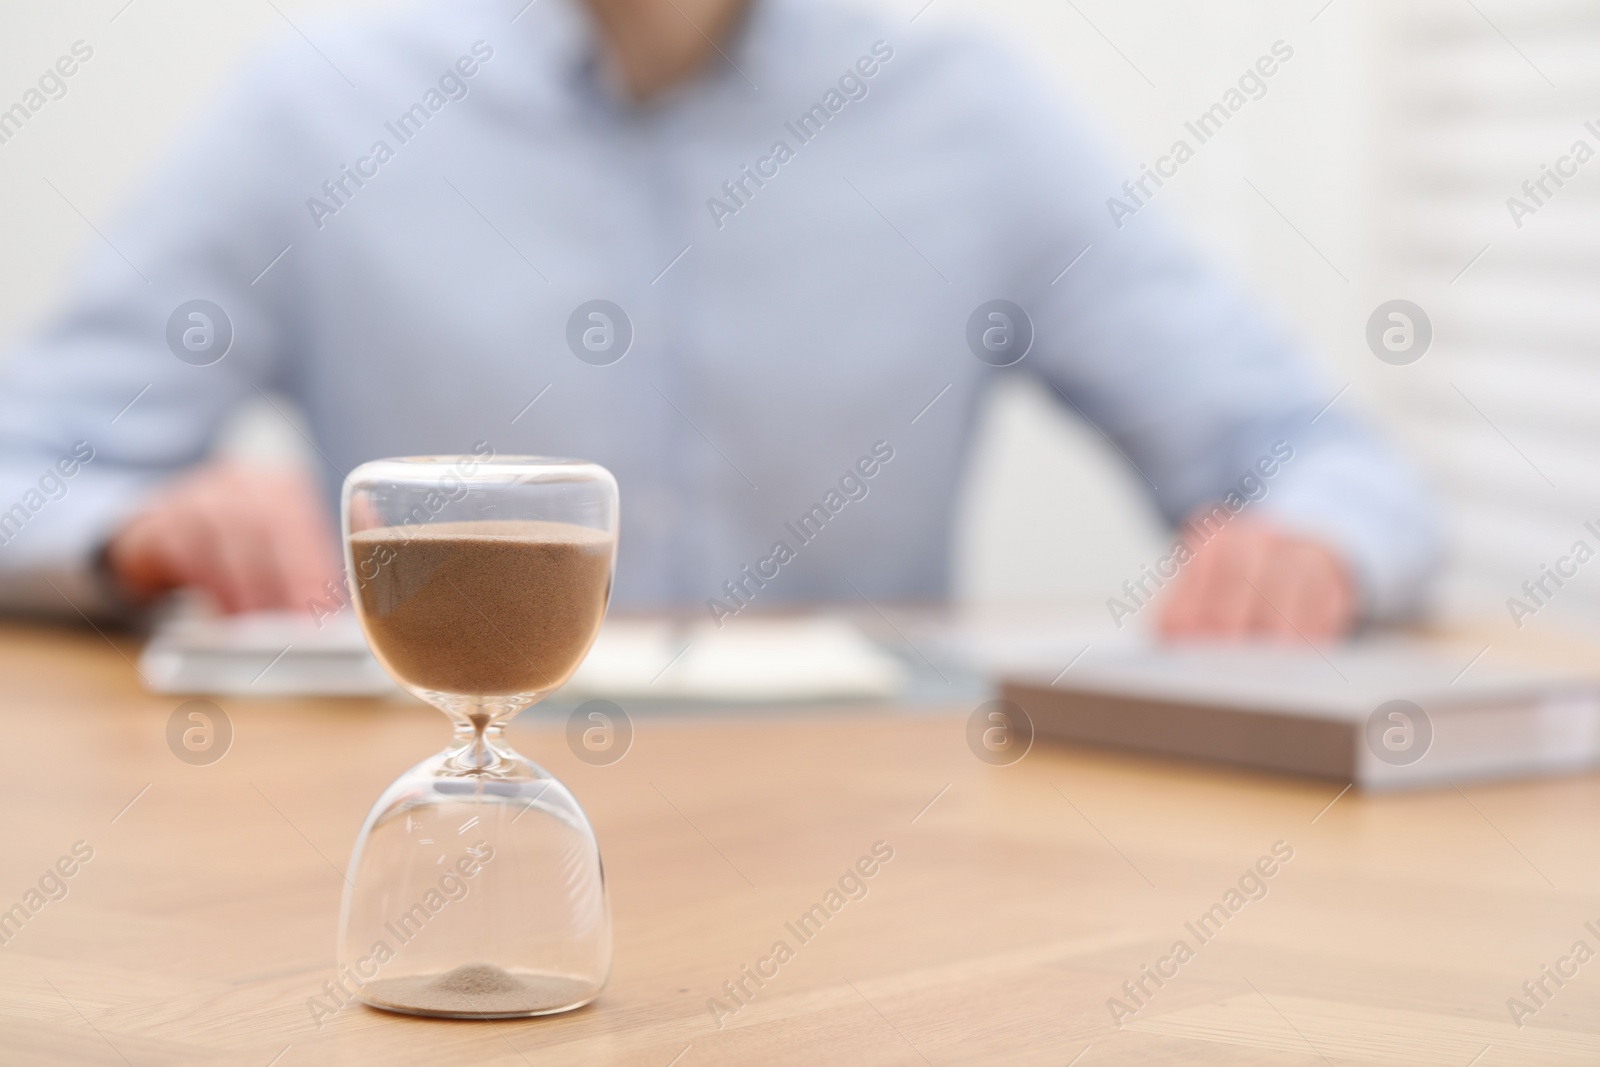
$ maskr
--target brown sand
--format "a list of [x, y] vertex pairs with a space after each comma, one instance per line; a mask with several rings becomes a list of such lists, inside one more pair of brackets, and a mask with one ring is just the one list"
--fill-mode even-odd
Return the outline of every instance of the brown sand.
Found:
[[594, 990], [590, 984], [568, 977], [549, 975], [519, 976], [489, 963], [467, 963], [445, 974], [374, 980], [362, 987], [361, 997], [367, 1004], [396, 1011], [468, 1017], [503, 1017], [547, 1012], [573, 1006], [588, 999]]
[[351, 547], [358, 588], [356, 602], [375, 652], [395, 675], [413, 686], [449, 693], [502, 696], [554, 688], [577, 667], [600, 626], [609, 592], [611, 539], [605, 531], [559, 522], [492, 520], [374, 528], [351, 535]]

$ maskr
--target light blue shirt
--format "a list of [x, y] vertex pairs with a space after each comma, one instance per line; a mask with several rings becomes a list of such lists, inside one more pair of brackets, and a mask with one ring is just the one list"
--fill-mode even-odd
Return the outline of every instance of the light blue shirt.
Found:
[[[980, 395], [1001, 374], [1036, 374], [1118, 445], [1172, 521], [1238, 487], [1282, 441], [1292, 451], [1248, 508], [1333, 543], [1351, 562], [1371, 617], [1412, 608], [1437, 557], [1437, 522], [1418, 479], [1353, 416], [1282, 332], [1184, 247], [1149, 209], [1118, 225], [1106, 205], [1125, 180], [1025, 63], [987, 39], [815, 0], [761, 0], [699, 78], [655, 102], [635, 106], [613, 89], [586, 13], [571, 0], [450, 0], [398, 18], [339, 24], [286, 40], [246, 72], [105, 233], [62, 315], [11, 360], [0, 384], [0, 557], [0, 601], [61, 612], [103, 607], [89, 567], [97, 547], [155, 484], [204, 457], [225, 414], [259, 392], [289, 394], [306, 410], [331, 502], [344, 472], [372, 457], [473, 451], [591, 457], [616, 473], [624, 502], [616, 602], [630, 607], [829, 599], [934, 600], [947, 592], [953, 514]], [[75, 447], [93, 455], [63, 474]]]

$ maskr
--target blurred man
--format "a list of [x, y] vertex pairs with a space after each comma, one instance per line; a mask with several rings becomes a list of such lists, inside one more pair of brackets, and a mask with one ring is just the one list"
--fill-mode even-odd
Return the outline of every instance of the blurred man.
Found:
[[[0, 509], [19, 501], [0, 537], [0, 589], [10, 605], [88, 613], [197, 585], [234, 611], [321, 602], [336, 566], [328, 508], [344, 471], [374, 456], [481, 451], [583, 455], [615, 471], [625, 499], [617, 600], [630, 608], [700, 604], [721, 621], [748, 608], [819, 599], [932, 600], [946, 593], [952, 516], [978, 398], [997, 374], [1035, 374], [1117, 443], [1174, 523], [1200, 513], [1179, 550], [1114, 594], [1132, 614], [1162, 585], [1167, 633], [1329, 635], [1413, 608], [1436, 552], [1433, 521], [1414, 478], [1351, 417], [1281, 335], [1176, 242], [1151, 213], [1108, 210], [1125, 185], [1051, 95], [1006, 51], [968, 32], [925, 30], [897, 17], [811, 0], [455, 0], [410, 15], [293, 38], [246, 74], [204, 127], [189, 134], [80, 282], [65, 314], [9, 364], [0, 401]], [[205, 461], [218, 424], [242, 400], [286, 393], [304, 409], [323, 480]], [[47, 494], [34, 484], [77, 447], [93, 453]]]

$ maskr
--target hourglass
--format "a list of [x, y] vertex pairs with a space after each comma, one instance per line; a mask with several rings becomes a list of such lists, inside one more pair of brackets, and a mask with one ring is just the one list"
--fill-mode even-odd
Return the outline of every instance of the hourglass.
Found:
[[381, 460], [361, 465], [345, 479], [342, 513], [353, 602], [372, 653], [397, 683], [445, 713], [455, 729], [451, 746], [404, 772], [376, 801], [355, 844], [341, 911], [338, 953], [340, 983], [364, 1003], [397, 1012], [455, 1018], [507, 1018], [567, 1011], [594, 1000], [608, 977], [611, 954], [610, 918], [601, 862], [590, 823], [569, 791], [545, 770], [506, 747], [502, 736], [509, 719], [565, 682], [584, 658], [603, 620], [612, 583], [618, 514], [617, 483], [603, 467], [576, 460], [469, 455]]

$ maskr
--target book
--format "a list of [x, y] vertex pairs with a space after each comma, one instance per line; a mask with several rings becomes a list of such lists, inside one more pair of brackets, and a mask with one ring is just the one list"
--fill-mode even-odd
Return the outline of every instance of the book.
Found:
[[1586, 771], [1600, 765], [1600, 671], [1570, 670], [1473, 658], [1418, 640], [1379, 637], [1321, 650], [1309, 646], [1124, 644], [1088, 652], [1056, 677], [1019, 668], [1003, 675], [999, 696], [1023, 713], [1036, 738], [1114, 747], [1343, 781], [1365, 790], [1399, 789]]
[[394, 696], [402, 692], [370, 654], [354, 614], [348, 612], [315, 622], [304, 612], [263, 612], [221, 617], [185, 606], [160, 621], [139, 658], [138, 669], [148, 689], [160, 693], [199, 693], [240, 696]]

